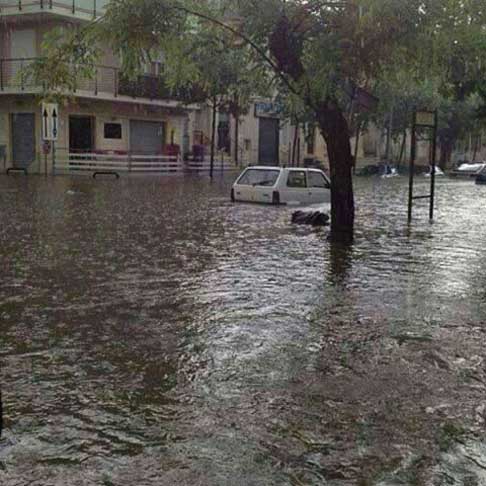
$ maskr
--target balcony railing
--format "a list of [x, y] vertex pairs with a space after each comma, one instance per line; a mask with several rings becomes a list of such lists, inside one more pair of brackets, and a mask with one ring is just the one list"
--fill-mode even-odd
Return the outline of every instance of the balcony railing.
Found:
[[62, 15], [79, 16], [89, 18], [95, 18], [103, 13], [109, 0], [0, 0], [0, 14], [2, 15], [37, 12], [42, 11], [57, 13]]
[[[171, 90], [160, 76], [141, 75], [135, 80], [130, 80], [122, 76], [118, 68], [100, 65], [95, 67], [93, 78], [77, 78], [74, 94], [93, 97], [129, 97], [133, 99], [142, 99], [187, 102], [196, 102], [204, 100], [204, 93], [197, 89], [183, 89]], [[35, 84], [32, 79], [26, 72], [26, 68], [34, 63], [36, 59], [0, 59], [0, 93], [15, 93], [39, 91], [41, 87]]]

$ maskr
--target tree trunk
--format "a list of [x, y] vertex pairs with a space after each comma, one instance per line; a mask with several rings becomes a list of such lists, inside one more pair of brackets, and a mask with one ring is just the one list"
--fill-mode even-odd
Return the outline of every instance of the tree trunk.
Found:
[[213, 177], [214, 167], [215, 149], [216, 127], [217, 104], [217, 102], [216, 98], [213, 98], [212, 123], [211, 140], [210, 166], [210, 177], [212, 178]]
[[450, 160], [452, 152], [453, 144], [454, 143], [448, 140], [442, 143], [440, 147], [440, 155], [439, 166], [441, 170], [445, 170], [447, 167], [447, 165]]
[[386, 136], [385, 155], [385, 159], [387, 164], [390, 163], [390, 159], [391, 139], [392, 132], [393, 118], [393, 107], [388, 116], [386, 132]]
[[320, 107], [318, 114], [318, 123], [327, 146], [331, 180], [331, 235], [333, 239], [343, 240], [352, 239], [354, 225], [354, 203], [352, 173], [352, 155], [348, 124], [340, 109], [329, 102]]
[[295, 160], [296, 162], [296, 153], [298, 136], [299, 124], [299, 122], [296, 122], [294, 133], [292, 148], [292, 161], [291, 165], [294, 166], [296, 165]]
[[398, 165], [400, 167], [404, 157], [405, 153], [407, 136], [407, 129], [405, 128], [403, 132], [403, 136], [402, 141], [399, 158]]
[[238, 140], [239, 138], [239, 116], [235, 114], [234, 119], [235, 123], [234, 138], [234, 160], [235, 166], [238, 166], [239, 158], [238, 154], [239, 146]]
[[354, 150], [354, 154], [353, 158], [352, 163], [353, 168], [352, 169], [354, 175], [356, 173], [357, 163], [358, 154], [359, 150], [359, 145], [361, 132], [362, 124], [361, 122], [358, 122], [356, 130], [356, 137]]

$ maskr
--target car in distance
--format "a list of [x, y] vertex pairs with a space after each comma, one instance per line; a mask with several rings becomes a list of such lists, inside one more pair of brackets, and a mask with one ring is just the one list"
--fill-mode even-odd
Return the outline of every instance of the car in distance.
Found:
[[324, 172], [318, 169], [304, 168], [289, 168], [265, 166], [254, 166], [246, 168], [235, 182], [231, 190], [231, 201], [262, 203], [267, 204], [313, 204], [330, 202], [330, 181]]

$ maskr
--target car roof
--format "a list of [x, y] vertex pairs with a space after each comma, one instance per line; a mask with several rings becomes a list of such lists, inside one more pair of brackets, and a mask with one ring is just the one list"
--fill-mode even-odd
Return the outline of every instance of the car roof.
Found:
[[268, 170], [279, 170], [283, 171], [283, 170], [287, 171], [292, 170], [306, 171], [310, 171], [323, 172], [321, 169], [311, 168], [293, 167], [271, 166], [248, 166], [247, 169]]

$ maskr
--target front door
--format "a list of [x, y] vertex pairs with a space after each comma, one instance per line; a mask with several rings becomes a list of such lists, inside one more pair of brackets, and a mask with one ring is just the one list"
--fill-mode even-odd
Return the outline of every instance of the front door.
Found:
[[259, 118], [259, 164], [277, 166], [279, 165], [279, 120], [272, 118]]
[[35, 159], [35, 114], [30, 113], [11, 114], [12, 142], [12, 149], [13, 163], [15, 167], [24, 168], [28, 168]]
[[69, 147], [70, 153], [91, 153], [94, 148], [94, 121], [92, 117], [86, 116], [69, 116]]
[[330, 185], [328, 181], [322, 173], [315, 171], [309, 171], [307, 175], [309, 193], [311, 194], [311, 199], [313, 203], [330, 203]]
[[312, 202], [312, 196], [311, 192], [308, 187], [307, 182], [306, 172], [302, 170], [290, 170], [288, 173], [287, 183], [285, 189], [285, 202], [292, 202], [297, 203], [308, 204]]

